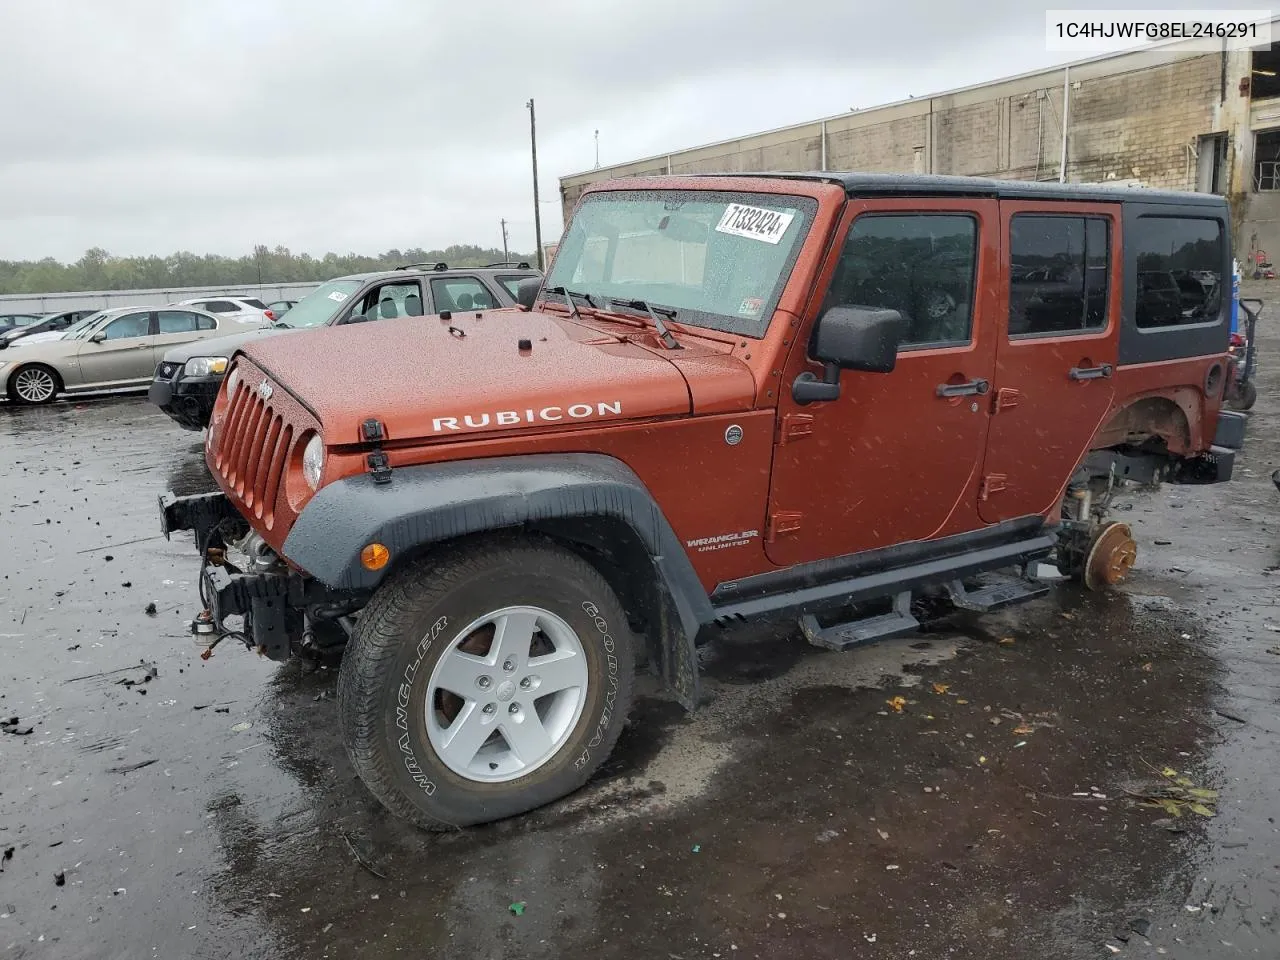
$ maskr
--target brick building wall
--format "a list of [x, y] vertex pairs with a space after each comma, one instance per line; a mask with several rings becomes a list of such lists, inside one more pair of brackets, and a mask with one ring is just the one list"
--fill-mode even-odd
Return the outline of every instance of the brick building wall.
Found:
[[1225, 54], [1161, 50], [1113, 56], [948, 93], [907, 101], [563, 178], [561, 190], [566, 221], [585, 186], [606, 178], [663, 174], [816, 170], [825, 169], [974, 175], [1018, 179], [1057, 180], [1061, 158], [1064, 79], [1069, 81], [1067, 180], [1078, 182], [1136, 181], [1153, 188], [1196, 189], [1197, 151], [1201, 136], [1227, 129], [1229, 98], [1238, 95], [1233, 81], [1248, 57], [1229, 62]]

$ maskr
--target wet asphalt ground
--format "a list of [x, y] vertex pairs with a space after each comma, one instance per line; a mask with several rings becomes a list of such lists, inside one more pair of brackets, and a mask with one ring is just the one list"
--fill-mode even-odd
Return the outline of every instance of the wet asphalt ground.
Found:
[[[356, 780], [337, 738], [334, 673], [266, 662], [227, 642], [205, 663], [185, 627], [195, 609], [197, 560], [185, 534], [168, 543], [158, 535], [156, 495], [210, 490], [197, 435], [182, 431], [138, 396], [79, 399], [36, 410], [0, 406], [0, 719], [18, 718], [0, 733], [0, 959], [296, 957], [895, 958], [1280, 957], [1280, 497], [1268, 477], [1280, 458], [1280, 306], [1264, 322], [1259, 399], [1232, 484], [1132, 492], [1118, 502], [1139, 543], [1139, 565], [1124, 588], [1100, 595], [1063, 585], [1036, 603], [985, 619], [956, 618], [915, 636], [840, 655], [808, 648], [790, 623], [753, 625], [720, 635], [704, 653], [709, 705], [692, 718], [654, 692], [641, 699], [612, 759], [584, 792], [520, 819], [451, 835], [427, 836], [388, 817]], [[1178, 781], [1205, 794], [1207, 816], [1139, 805]]]

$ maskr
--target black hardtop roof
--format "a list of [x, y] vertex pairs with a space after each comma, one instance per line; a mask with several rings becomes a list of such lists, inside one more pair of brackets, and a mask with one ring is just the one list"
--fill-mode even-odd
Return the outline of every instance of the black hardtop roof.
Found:
[[832, 183], [842, 186], [850, 196], [962, 196], [1010, 199], [1157, 203], [1226, 208], [1225, 198], [1214, 194], [1158, 190], [1141, 187], [1007, 180], [964, 176], [847, 172], [823, 172], [727, 173], [679, 175], [700, 178], [734, 178], [787, 179]]

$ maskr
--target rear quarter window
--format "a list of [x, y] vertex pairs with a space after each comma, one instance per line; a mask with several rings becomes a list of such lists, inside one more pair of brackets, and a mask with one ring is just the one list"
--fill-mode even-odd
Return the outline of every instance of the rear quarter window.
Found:
[[1223, 302], [1223, 280], [1221, 268], [1225, 258], [1222, 224], [1216, 219], [1183, 217], [1141, 216], [1127, 241], [1136, 260], [1137, 270], [1134, 318], [1139, 329], [1154, 329], [1216, 323], [1219, 319]]

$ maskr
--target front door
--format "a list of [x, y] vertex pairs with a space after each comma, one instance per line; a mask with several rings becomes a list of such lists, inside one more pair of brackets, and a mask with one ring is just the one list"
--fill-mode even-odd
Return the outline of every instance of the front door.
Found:
[[1111, 408], [1114, 393], [1112, 375], [1117, 359], [1120, 303], [1116, 277], [1120, 276], [1119, 205], [1074, 205], [1070, 214], [1059, 214], [1052, 203], [1001, 202], [1003, 246], [1001, 289], [1007, 293], [1007, 329], [1000, 335], [992, 397], [993, 414], [979, 497], [979, 514], [989, 523], [1053, 510], [1066, 483]]
[[995, 362], [997, 287], [983, 280], [997, 269], [998, 206], [995, 200], [940, 199], [910, 200], [852, 200], [821, 275], [819, 291], [808, 308], [812, 317], [837, 304], [898, 309], [905, 323], [895, 371], [887, 374], [843, 372], [839, 399], [799, 406], [791, 397], [790, 384], [806, 369], [821, 375], [821, 367], [807, 357], [808, 337], [798, 338], [785, 366], [766, 531], [766, 553], [775, 564], [788, 565], [970, 530], [982, 525], [976, 513], [976, 488], [989, 422], [989, 386]]
[[98, 332], [105, 337], [98, 343], [91, 338], [80, 347], [77, 356], [82, 384], [110, 386], [135, 381], [150, 380], [153, 370], [151, 323], [152, 315], [148, 310], [125, 314], [110, 321]]

